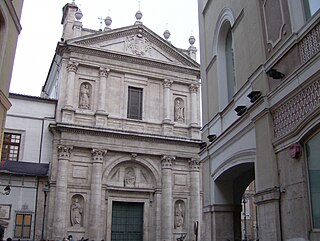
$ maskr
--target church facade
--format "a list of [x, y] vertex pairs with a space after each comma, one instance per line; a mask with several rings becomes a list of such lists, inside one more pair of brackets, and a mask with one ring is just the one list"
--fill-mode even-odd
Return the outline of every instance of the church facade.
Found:
[[199, 228], [193, 229], [201, 220], [201, 174], [198, 156], [200, 137], [199, 65], [193, 58], [196, 51], [192, 44], [188, 50], [182, 51], [176, 48], [168, 41], [160, 37], [141, 23], [141, 11], [136, 14], [137, 20], [134, 25], [112, 30], [107, 26], [103, 32], [82, 28], [81, 18], [82, 13], [74, 3], [69, 3], [63, 9], [62, 23], [64, 28], [62, 41], [58, 43], [55, 55], [41, 97], [57, 99], [56, 122], [49, 127], [53, 135], [53, 151], [49, 182], [49, 192], [45, 225], [45, 238], [58, 240], [71, 234], [76, 241], [83, 237], [92, 240], [175, 240], [179, 237], [186, 236], [186, 240], [195, 240], [195, 231], [200, 232]]

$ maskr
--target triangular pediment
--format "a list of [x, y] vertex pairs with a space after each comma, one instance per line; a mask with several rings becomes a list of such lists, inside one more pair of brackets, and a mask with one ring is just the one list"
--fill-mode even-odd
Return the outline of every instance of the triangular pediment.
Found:
[[175, 64], [177, 65], [195, 67], [199, 67], [197, 63], [188, 56], [168, 42], [143, 25], [133, 25], [133, 26], [100, 32], [77, 38], [68, 41], [69, 44], [81, 46], [98, 50], [105, 51], [144, 58], [151, 60]]

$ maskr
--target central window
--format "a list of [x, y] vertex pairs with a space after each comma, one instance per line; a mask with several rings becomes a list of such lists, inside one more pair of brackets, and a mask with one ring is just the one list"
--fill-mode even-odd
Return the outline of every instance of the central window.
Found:
[[20, 146], [21, 140], [21, 136], [20, 134], [10, 133], [4, 133], [4, 138], [3, 143], [2, 152], [1, 156], [3, 160], [16, 161], [18, 161], [19, 155]]
[[143, 90], [142, 88], [130, 87], [129, 85], [128, 90], [128, 101], [127, 114], [127, 118], [132, 119], [142, 120], [142, 104], [143, 94]]

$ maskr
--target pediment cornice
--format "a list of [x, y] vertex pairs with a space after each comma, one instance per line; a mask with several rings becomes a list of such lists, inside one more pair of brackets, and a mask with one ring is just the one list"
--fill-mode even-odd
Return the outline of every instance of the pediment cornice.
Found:
[[133, 64], [137, 64], [149, 67], [162, 69], [176, 72], [188, 74], [196, 76], [200, 79], [200, 72], [199, 67], [190, 66], [186, 66], [180, 65], [176, 63], [170, 63], [162, 61], [152, 59], [148, 59], [143, 57], [135, 56], [123, 53], [115, 52], [108, 50], [103, 50], [96, 48], [89, 47], [76, 45], [70, 45], [72, 44], [66, 45], [63, 44], [58, 46], [57, 52], [62, 56], [64, 52], [69, 54], [74, 53], [83, 54], [120, 61]]
[[126, 37], [138, 34], [147, 39], [154, 45], [161, 49], [165, 52], [171, 55], [178, 61], [182, 64], [187, 66], [199, 68], [199, 64], [170, 43], [160, 37], [152, 31], [143, 25], [134, 25], [132, 26], [126, 27], [108, 31], [105, 31], [97, 34], [97, 33], [81, 37], [67, 42], [67, 44], [86, 46], [88, 47], [95, 44], [112, 40]]

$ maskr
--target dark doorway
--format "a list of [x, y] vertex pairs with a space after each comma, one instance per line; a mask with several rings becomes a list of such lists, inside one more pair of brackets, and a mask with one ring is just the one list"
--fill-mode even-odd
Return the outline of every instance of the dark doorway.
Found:
[[143, 203], [119, 202], [113, 202], [112, 211], [112, 220], [111, 237], [111, 241], [143, 241]]

